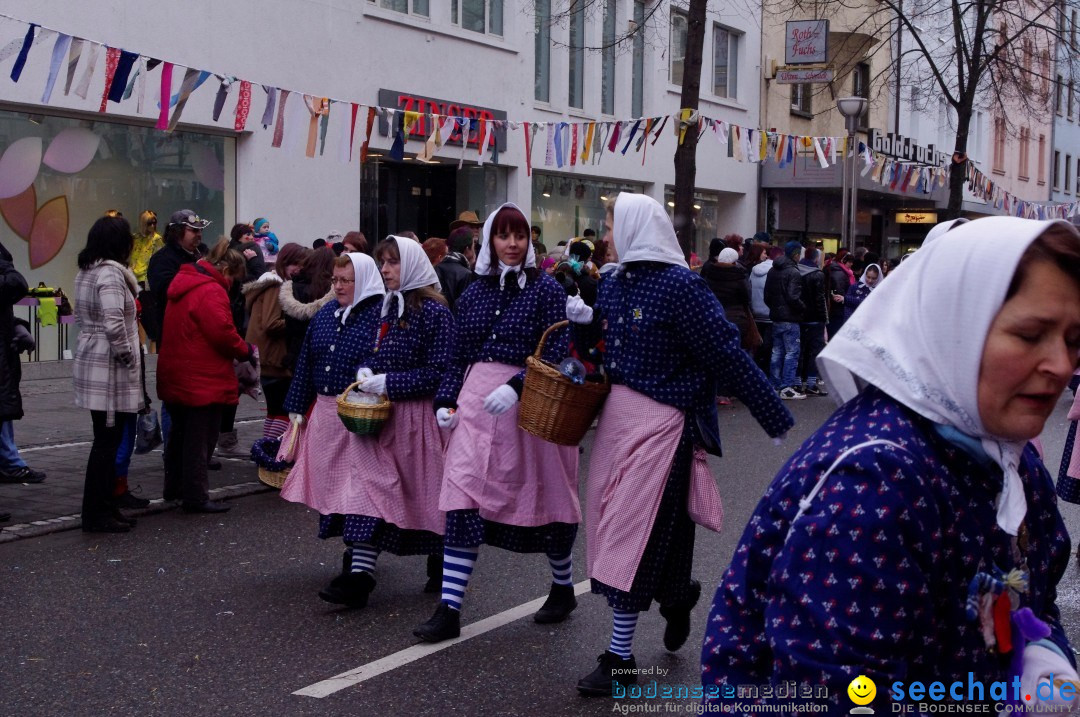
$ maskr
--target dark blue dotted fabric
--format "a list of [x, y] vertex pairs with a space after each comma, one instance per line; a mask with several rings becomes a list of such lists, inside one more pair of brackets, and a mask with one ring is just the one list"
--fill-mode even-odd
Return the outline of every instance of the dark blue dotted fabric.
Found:
[[[794, 454], [772, 482], [751, 517], [715, 595], [703, 645], [703, 685], [777, 684], [788, 681], [827, 687], [835, 702], [853, 678], [863, 673], [877, 684], [966, 681], [969, 671], [986, 683], [1010, 680], [1008, 657], [987, 648], [977, 623], [964, 615], [969, 583], [977, 572], [997, 567], [1007, 571], [1015, 566], [1010, 537], [997, 526], [995, 500], [1001, 488], [1001, 469], [985, 465], [938, 434], [933, 425], [876, 389], [869, 389], [839, 408]], [[1019, 468], [1027, 503], [1027, 547], [1020, 543], [1030, 570], [1030, 585], [1019, 601], [1051, 626], [1051, 639], [1071, 656], [1056, 604], [1056, 587], [1071, 560], [1070, 541], [1058, 509], [1051, 479], [1032, 445], [1027, 446]], [[842, 451], [873, 438], [887, 439], [906, 450], [877, 445], [858, 450], [837, 467], [784, 543], [799, 504]]]
[[486, 520], [481, 517], [477, 509], [447, 511], [445, 543], [448, 547], [478, 547], [485, 544], [520, 553], [550, 553], [564, 555], [572, 551], [578, 525], [556, 522], [534, 527], [516, 526]]
[[396, 305], [398, 298], [394, 296], [388, 315], [383, 318], [389, 330], [379, 343], [377, 351], [366, 364], [375, 374], [387, 374], [387, 395], [391, 401], [407, 400], [432, 397], [449, 365], [453, 336], [453, 318], [448, 308], [435, 300], [425, 299], [420, 310], [407, 308], [400, 319], [385, 321], [391, 317], [397, 317]]
[[[478, 362], [495, 362], [524, 367], [526, 357], [534, 352], [544, 331], [554, 323], [565, 320], [566, 293], [555, 280], [540, 272], [535, 279], [530, 279], [523, 290], [509, 277], [501, 288], [497, 276], [482, 276], [475, 279], [457, 301], [453, 357], [436, 396], [436, 406], [456, 406], [457, 397], [463, 384], [465, 373], [469, 366]], [[564, 329], [551, 333], [542, 357], [557, 364], [567, 355], [568, 332]], [[519, 386], [524, 376], [524, 368], [515, 379]]]
[[1072, 503], [1080, 503], [1080, 479], [1068, 475], [1068, 469], [1075, 446], [1078, 421], [1070, 421], [1058, 475], [1056, 488], [1059, 499]]
[[382, 551], [401, 556], [441, 554], [443, 549], [443, 537], [430, 531], [401, 529], [381, 519], [370, 516], [333, 514], [320, 516], [318, 537], [322, 539], [342, 536], [346, 543], [367, 543]]
[[306, 413], [318, 394], [338, 397], [356, 378], [357, 368], [371, 361], [380, 322], [381, 295], [365, 299], [352, 310], [344, 327], [334, 313], [339, 306], [336, 302], [331, 302], [318, 311], [310, 323], [295, 366], [293, 378], [285, 402], [285, 410], [289, 413]]
[[[598, 330], [603, 332], [604, 366], [613, 383], [622, 384], [657, 401], [688, 412], [695, 420], [690, 423], [694, 431], [708, 430], [718, 440], [715, 398], [719, 393], [738, 397], [770, 436], [783, 435], [795, 421], [772, 388], [770, 382], [741, 347], [738, 329], [726, 319], [721, 305], [701, 277], [683, 267], [654, 263], [633, 263], [601, 280], [594, 323], [589, 327], [576, 327], [582, 344], [587, 346]], [[705, 443], [698, 434], [694, 442]]]

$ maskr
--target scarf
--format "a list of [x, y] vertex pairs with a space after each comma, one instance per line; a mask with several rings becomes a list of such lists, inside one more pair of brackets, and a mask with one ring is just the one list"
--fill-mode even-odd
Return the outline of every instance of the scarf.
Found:
[[442, 288], [434, 269], [420, 244], [408, 238], [391, 235], [384, 240], [394, 242], [398, 249], [400, 260], [399, 289], [390, 291], [385, 295], [382, 305], [381, 316], [385, 317], [389, 312], [393, 299], [397, 297], [397, 317], [400, 318], [404, 312], [404, 293], [419, 288], [432, 286]]
[[369, 255], [358, 253], [348, 253], [354, 269], [354, 297], [352, 302], [349, 306], [339, 307], [335, 312], [335, 317], [339, 318], [341, 324], [345, 325], [347, 318], [355, 307], [364, 300], [373, 296], [384, 296], [383, 282], [374, 261]]
[[517, 280], [519, 287], [523, 289], [526, 283], [526, 277], [522, 269], [536, 267], [535, 251], [531, 240], [527, 242], [527, 251], [525, 260], [519, 265], [515, 267], [508, 267], [500, 261], [498, 267], [492, 267], [490, 261], [490, 247], [492, 230], [495, 217], [503, 208], [510, 208], [522, 213], [519, 207], [512, 203], [505, 203], [489, 214], [484, 224], [482, 232], [482, 243], [477, 255], [475, 273], [480, 276], [493, 275], [498, 271], [500, 278], [500, 287], [504, 286], [506, 275], [512, 271], [517, 271]]
[[650, 261], [664, 263], [688, 268], [670, 219], [660, 204], [654, 199], [645, 195], [622, 192], [617, 197], [614, 212], [613, 237], [620, 264], [638, 261]]

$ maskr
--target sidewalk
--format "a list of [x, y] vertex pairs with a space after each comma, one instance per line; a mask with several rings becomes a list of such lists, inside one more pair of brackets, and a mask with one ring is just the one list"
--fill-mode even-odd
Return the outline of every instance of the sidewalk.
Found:
[[[14, 423], [16, 442], [23, 458], [32, 468], [46, 472], [47, 480], [38, 484], [0, 484], [0, 512], [11, 512], [11, 522], [0, 525], [0, 543], [78, 526], [86, 464], [92, 440], [92, 430], [89, 412], [75, 407], [70, 376], [24, 380], [20, 383], [26, 417]], [[132, 491], [142, 497], [154, 500], [149, 509], [131, 514], [158, 512], [172, 507], [162, 504], [163, 470], [161, 447], [148, 454], [133, 456], [129, 478]], [[210, 472], [211, 494], [216, 499], [270, 489], [258, 482], [255, 464], [242, 459], [222, 459], [222, 470]], [[263, 402], [242, 396], [235, 421], [241, 445], [248, 446], [262, 435]], [[161, 408], [153, 389], [156, 376], [151, 370], [146, 377], [155, 409]]]

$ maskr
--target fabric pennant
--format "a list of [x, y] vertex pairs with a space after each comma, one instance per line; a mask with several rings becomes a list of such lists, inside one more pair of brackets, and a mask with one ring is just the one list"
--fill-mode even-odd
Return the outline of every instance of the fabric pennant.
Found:
[[373, 126], [376, 115], [376, 111], [374, 107], [369, 107], [366, 122], [365, 140], [362, 145], [360, 159], [361, 163], [366, 162], [369, 150], [370, 139]]
[[572, 138], [571, 142], [570, 161], [570, 167], [576, 166], [577, 162], [577, 158], [579, 137], [579, 127], [578, 123], [573, 123], [571, 126]]
[[276, 113], [276, 117], [272, 139], [272, 148], [281, 148], [282, 142], [284, 137], [285, 121], [285, 113], [286, 101], [291, 91], [282, 89], [280, 92], [280, 100], [277, 104]]
[[477, 132], [477, 139], [478, 165], [483, 167], [484, 159], [485, 141], [487, 137], [488, 127], [488, 122], [481, 120], [477, 120], [478, 125]]
[[245, 80], [241, 80], [238, 92], [238, 98], [235, 113], [234, 130], [238, 132], [244, 131], [250, 110], [251, 106], [251, 83]]
[[405, 120], [404, 113], [388, 108], [387, 111], [392, 117], [390, 124], [393, 140], [389, 155], [390, 158], [398, 161], [404, 160], [404, 148], [405, 144], [404, 125]]
[[655, 132], [650, 145], [655, 145], [657, 141], [660, 137], [670, 117], [669, 115], [663, 117], [658, 128]]
[[69, 50], [72, 40], [72, 36], [60, 33], [57, 37], [53, 48], [47, 82], [41, 100], [41, 104], [47, 104], [50, 100], [60, 68]]
[[611, 136], [607, 146], [607, 150], [613, 153], [617, 151], [617, 149], [623, 124], [623, 122], [619, 121], [613, 123]]
[[101, 45], [94, 43], [90, 43], [90, 48], [87, 57], [86, 65], [83, 74], [78, 83], [75, 90], [75, 94], [82, 99], [86, 99], [90, 82], [94, 73], [100, 52]]
[[160, 82], [160, 92], [159, 117], [155, 128], [161, 130], [166, 130], [168, 127], [168, 109], [169, 111], [168, 99], [171, 93], [173, 67], [172, 63], [164, 62]]
[[225, 103], [234, 78], [217, 76], [220, 83], [215, 98], [212, 114], [212, 121], [216, 122], [219, 121]]
[[140, 67], [136, 77], [136, 82], [138, 95], [137, 100], [137, 113], [141, 114], [143, 110], [146, 88], [146, 84], [147, 76], [150, 70], [150, 64], [153, 60], [148, 61], [144, 59], [140, 59]]
[[641, 126], [642, 120], [639, 118], [634, 124], [622, 149], [620, 154], [625, 155], [638, 130]]
[[34, 41], [36, 31], [39, 25], [31, 23], [28, 28], [18, 55], [16, 59], [10, 75], [12, 81], [17, 83], [21, 77], [30, 49]]
[[138, 53], [120, 50], [120, 54], [111, 84], [111, 88], [107, 95], [109, 101], [115, 103], [121, 102], [124, 98], [129, 77], [134, 66], [139, 57]]
[[355, 143], [355, 130], [359, 109], [359, 105], [356, 103], [351, 103], [350, 119], [348, 125], [348, 161], [351, 162], [353, 157], [353, 147]]
[[555, 134], [554, 125], [558, 123], [548, 123], [546, 129], [547, 130], [546, 141], [545, 162], [544, 166], [549, 167], [553, 165], [555, 150]]
[[262, 116], [261, 123], [265, 129], [272, 125], [274, 122], [278, 89], [264, 85], [262, 86], [267, 95], [266, 102]]
[[119, 63], [121, 51], [119, 48], [106, 47], [106, 73], [104, 90], [101, 99], [100, 106], [98, 111], [102, 113], [106, 112], [106, 106]]
[[70, 46], [68, 57], [67, 77], [64, 92], [65, 96], [69, 94], [73, 83], [79, 61], [86, 43], [85, 39], [73, 37]]
[[168, 125], [168, 131], [171, 132], [175, 129], [184, 110], [189, 97], [199, 82], [202, 72], [196, 69], [186, 68], [184, 77], [177, 95], [177, 100], [174, 108], [173, 113]]
[[324, 97], [325, 106], [325, 110], [320, 118], [319, 141], [319, 155], [322, 156], [325, 154], [325, 149], [326, 135], [328, 131], [330, 118], [333, 102]]

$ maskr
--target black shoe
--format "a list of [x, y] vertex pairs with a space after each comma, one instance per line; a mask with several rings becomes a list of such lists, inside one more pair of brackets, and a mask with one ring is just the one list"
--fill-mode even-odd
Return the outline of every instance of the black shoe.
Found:
[[232, 506], [224, 503], [208, 500], [202, 503], [192, 503], [184, 502], [182, 505], [182, 510], [187, 513], [224, 513], [229, 511]]
[[216, 471], [222, 469], [222, 463], [214, 458], [209, 458], [207, 465], [208, 470]]
[[447, 603], [440, 602], [432, 618], [414, 629], [413, 634], [426, 642], [435, 643], [460, 636], [460, 612], [451, 608]]
[[137, 520], [131, 517], [125, 516], [119, 509], [114, 507], [111, 516], [114, 521], [125, 524], [133, 528], [137, 525]]
[[659, 612], [668, 621], [664, 632], [663, 641], [666, 649], [670, 651], [676, 651], [684, 645], [689, 635], [691, 611], [698, 601], [701, 593], [701, 584], [696, 580], [691, 580], [689, 595], [682, 602], [672, 605], [659, 607]]
[[625, 687], [637, 683], [637, 674], [628, 671], [636, 670], [636, 661], [633, 655], [625, 659], [609, 651], [606, 651], [597, 658], [598, 666], [595, 670], [578, 681], [577, 688], [582, 695], [589, 696], [613, 696], [613, 682]]
[[374, 578], [369, 572], [345, 573], [334, 578], [327, 587], [319, 592], [319, 598], [331, 603], [345, 605], [351, 608], [362, 608], [366, 606], [370, 594], [377, 584]]
[[433, 594], [441, 591], [442, 577], [442, 571], [443, 555], [440, 553], [427, 556], [426, 569], [427, 581], [423, 589], [423, 593]]
[[110, 517], [106, 517], [90, 521], [84, 521], [82, 525], [82, 531], [89, 533], [125, 533], [130, 531], [131, 525], [117, 521]]
[[129, 491], [125, 491], [123, 494], [114, 497], [113, 502], [118, 508], [129, 509], [143, 509], [148, 507], [151, 502], [147, 499], [136, 496]]
[[17, 483], [34, 484], [39, 483], [45, 480], [46, 476], [44, 472], [33, 470], [26, 466], [24, 466], [11, 471], [0, 471], [0, 483]]
[[11, 518], [11, 513], [4, 512], [0, 514], [0, 523], [10, 522]]
[[543, 605], [534, 615], [534, 622], [541, 624], [550, 624], [564, 621], [577, 606], [577, 602], [573, 585], [564, 585], [552, 583], [548, 598]]

